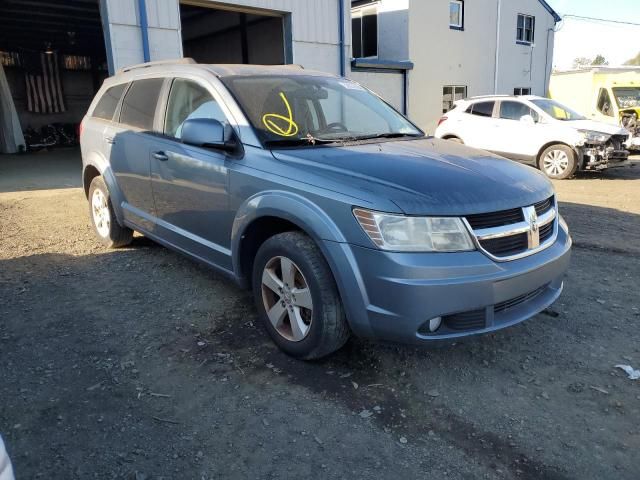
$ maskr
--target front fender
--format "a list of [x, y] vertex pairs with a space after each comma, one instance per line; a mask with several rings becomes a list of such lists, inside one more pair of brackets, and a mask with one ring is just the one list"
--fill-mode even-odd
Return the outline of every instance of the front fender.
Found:
[[244, 234], [251, 223], [259, 218], [271, 216], [281, 218], [295, 224], [313, 238], [322, 249], [323, 240], [342, 243], [347, 241], [335, 223], [326, 212], [308, 199], [300, 195], [290, 192], [273, 190], [260, 193], [248, 198], [239, 208], [234, 219], [231, 236], [231, 245], [234, 270], [238, 275], [241, 271], [240, 253], [240, 244]]

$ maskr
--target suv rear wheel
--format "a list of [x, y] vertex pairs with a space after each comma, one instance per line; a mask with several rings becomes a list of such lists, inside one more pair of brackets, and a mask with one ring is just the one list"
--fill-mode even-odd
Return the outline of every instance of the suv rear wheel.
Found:
[[575, 154], [572, 149], [565, 145], [557, 144], [549, 147], [542, 152], [539, 161], [539, 167], [549, 178], [556, 179], [567, 179], [574, 175], [577, 168], [577, 163]]
[[343, 346], [349, 337], [350, 332], [333, 276], [321, 252], [312, 240], [301, 232], [286, 232], [274, 236], [265, 241], [259, 249], [254, 264], [252, 285], [258, 312], [273, 341], [285, 352], [295, 357], [308, 360], [320, 358], [334, 352]]
[[101, 243], [107, 247], [111, 248], [115, 248], [127, 245], [132, 242], [133, 232], [131, 229], [124, 227], [119, 224], [115, 215], [108, 190], [102, 176], [97, 176], [92, 180], [89, 190], [90, 218], [96, 234]]

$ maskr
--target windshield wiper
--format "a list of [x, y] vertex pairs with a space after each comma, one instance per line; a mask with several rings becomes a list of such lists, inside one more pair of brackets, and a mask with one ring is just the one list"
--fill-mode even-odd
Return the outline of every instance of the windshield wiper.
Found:
[[386, 139], [408, 137], [423, 137], [423, 134], [413, 133], [415, 134], [410, 133], [390, 132], [385, 133], [381, 133], [369, 135], [353, 137], [352, 140], [357, 141], [363, 140], [378, 139]]
[[285, 147], [309, 146], [340, 143], [342, 140], [329, 140], [314, 138], [311, 139], [307, 138], [295, 138], [291, 139], [287, 139], [269, 140], [265, 141], [265, 146], [270, 148]]

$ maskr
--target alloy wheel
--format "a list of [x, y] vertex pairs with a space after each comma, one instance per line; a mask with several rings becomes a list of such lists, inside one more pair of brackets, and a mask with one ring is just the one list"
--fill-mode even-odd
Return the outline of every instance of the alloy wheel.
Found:
[[92, 196], [92, 212], [94, 223], [99, 235], [105, 238], [109, 236], [111, 218], [107, 199], [103, 192], [99, 189], [95, 189]]
[[262, 296], [264, 307], [271, 325], [281, 336], [290, 341], [298, 342], [302, 340], [309, 334], [313, 315], [313, 305], [311, 293], [309, 286], [299, 267], [291, 259], [281, 256], [270, 259], [265, 265], [262, 276]]
[[543, 160], [543, 167], [548, 176], [560, 176], [568, 169], [569, 165], [569, 158], [566, 152], [562, 150], [552, 150], [546, 154]]

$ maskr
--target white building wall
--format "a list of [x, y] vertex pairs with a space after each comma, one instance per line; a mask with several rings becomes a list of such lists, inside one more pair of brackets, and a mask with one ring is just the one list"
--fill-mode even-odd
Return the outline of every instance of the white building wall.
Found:
[[442, 114], [442, 86], [451, 85], [467, 86], [467, 92], [469, 96], [493, 93], [495, 64], [495, 36], [497, 21], [497, 13], [496, 0], [474, 0], [465, 2], [464, 31], [449, 29], [449, 1], [438, 1], [410, 0], [409, 25], [409, 56], [415, 67], [409, 74], [409, 117], [429, 133], [433, 133], [438, 120]]
[[[550, 72], [552, 68], [552, 61], [554, 42], [554, 31], [555, 23], [553, 18], [540, 2], [536, 0], [502, 0], [500, 27], [497, 93], [513, 94], [515, 87], [531, 88], [532, 94], [544, 96], [547, 94]], [[518, 13], [535, 16], [535, 35], [534, 44], [530, 46], [517, 44], [516, 40], [517, 18]]]
[[[449, 29], [449, 1], [438, 1], [410, 0], [409, 29], [409, 55], [415, 66], [409, 75], [409, 115], [417, 124], [430, 133], [434, 132], [438, 120], [442, 115], [442, 86], [455, 85], [466, 86], [468, 96], [495, 94], [513, 94], [515, 87], [530, 87], [534, 94], [545, 95], [553, 49], [553, 33], [554, 19], [538, 0], [465, 0], [464, 31]], [[535, 46], [526, 46], [516, 44], [517, 13], [536, 16]], [[500, 28], [498, 37], [498, 6], [500, 6]]]

